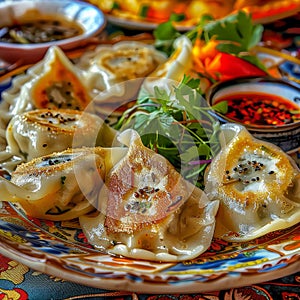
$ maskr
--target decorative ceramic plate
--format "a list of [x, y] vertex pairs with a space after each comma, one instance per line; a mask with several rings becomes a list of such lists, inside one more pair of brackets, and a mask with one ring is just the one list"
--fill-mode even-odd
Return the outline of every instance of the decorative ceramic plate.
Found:
[[[161, 263], [115, 257], [95, 250], [87, 241], [77, 221], [56, 222], [27, 217], [23, 212], [13, 205], [6, 202], [0, 202], [0, 253], [24, 264], [34, 269], [66, 280], [99, 288], [149, 293], [188, 293], [203, 292], [247, 285], [274, 279], [299, 271], [300, 267], [300, 223], [285, 230], [273, 232], [260, 238], [244, 243], [229, 243], [218, 239], [214, 239], [209, 249], [195, 260], [178, 263]], [[6, 80], [0, 84], [0, 91], [9, 87], [11, 80]], [[294, 158], [300, 162], [300, 154], [294, 153]]]
[[128, 259], [110, 256], [94, 250], [87, 242], [77, 222], [57, 222], [28, 218], [10, 204], [3, 202], [0, 211], [0, 252], [5, 255], [34, 269], [74, 282], [100, 288], [149, 293], [158, 293], [203, 292], [247, 285], [277, 278], [299, 271], [300, 265], [300, 224], [288, 229], [271, 233], [261, 238], [245, 243], [228, 243], [222, 240], [213, 240], [210, 248], [202, 255], [195, 260], [182, 263], [161, 263]]

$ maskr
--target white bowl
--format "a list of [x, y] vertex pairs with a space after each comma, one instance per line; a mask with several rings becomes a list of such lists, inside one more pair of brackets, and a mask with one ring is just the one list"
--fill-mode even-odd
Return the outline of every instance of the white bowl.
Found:
[[42, 43], [21, 44], [5, 42], [0, 42], [0, 58], [10, 63], [13, 63], [19, 60], [24, 64], [35, 63], [43, 57], [49, 47], [56, 45], [65, 50], [71, 49], [85, 45], [90, 37], [97, 35], [103, 30], [106, 24], [106, 20], [104, 14], [96, 7], [86, 2], [67, 0], [18, 0], [14, 1], [4, 2], [0, 3], [0, 28], [14, 24], [14, 22], [22, 18], [29, 10], [37, 10], [40, 15], [54, 15], [78, 23], [83, 30], [81, 34], [73, 37], [60, 40]]

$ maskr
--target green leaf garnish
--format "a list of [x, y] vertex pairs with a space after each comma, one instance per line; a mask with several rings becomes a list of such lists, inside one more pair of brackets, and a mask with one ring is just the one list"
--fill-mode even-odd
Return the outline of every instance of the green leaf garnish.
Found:
[[147, 15], [149, 10], [149, 5], [143, 5], [140, 9], [139, 16], [144, 17], [144, 18], [148, 16]]
[[185, 14], [181, 13], [172, 13], [169, 20], [171, 21], [178, 22], [183, 21], [185, 18], [186, 20], [186, 18]]
[[228, 102], [226, 101], [222, 101], [212, 106], [212, 108], [213, 110], [222, 114], [226, 114], [228, 111]]
[[[209, 37], [212, 38], [213, 37], [219, 40], [232, 42], [238, 48], [242, 51], [247, 51], [256, 45], [260, 42], [263, 30], [263, 26], [259, 24], [255, 25], [253, 23], [250, 15], [240, 10], [237, 14], [230, 15], [223, 19], [214, 22], [210, 22], [205, 25], [204, 31], [208, 32]], [[227, 48], [225, 43], [222, 47], [222, 51]], [[229, 44], [228, 47], [233, 45]]]
[[[217, 47], [217, 50], [235, 55], [255, 65], [263, 70], [266, 70], [264, 66], [255, 55], [250, 54], [251, 49], [258, 44], [261, 40], [263, 30], [263, 26], [259, 24], [253, 24], [251, 15], [243, 11], [240, 11], [235, 14], [230, 15], [222, 19], [215, 20], [209, 15], [203, 15], [196, 27], [184, 34], [194, 43], [197, 39], [201, 39], [207, 42], [213, 38], [221, 42]], [[173, 25], [171, 20], [168, 21], [159, 25], [154, 32], [155, 42], [155, 47], [159, 50], [171, 55], [174, 50], [173, 45], [175, 39], [182, 35]]]
[[181, 35], [173, 25], [171, 20], [168, 21], [160, 24], [159, 24], [153, 33], [155, 38], [155, 44], [154, 44], [157, 49], [164, 52], [169, 55], [173, 52], [174, 49], [173, 44], [176, 38], [177, 38]]
[[[170, 161], [173, 165], [186, 179], [191, 181], [201, 188], [204, 188], [204, 172], [206, 167], [210, 161], [220, 149], [218, 134], [220, 125], [212, 113], [211, 109], [203, 98], [199, 86], [200, 80], [184, 76], [183, 80], [170, 92], [165, 89], [156, 86], [153, 90], [153, 95], [149, 95], [142, 89], [135, 106], [129, 109], [125, 112], [117, 125], [118, 129], [134, 128], [140, 135], [144, 145], [162, 155]], [[200, 163], [190, 164], [195, 161]]]

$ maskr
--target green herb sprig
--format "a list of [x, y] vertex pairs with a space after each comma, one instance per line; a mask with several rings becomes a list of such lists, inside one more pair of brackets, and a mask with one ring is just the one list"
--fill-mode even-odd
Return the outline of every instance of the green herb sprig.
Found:
[[[153, 150], [167, 158], [182, 175], [186, 179], [194, 183], [200, 188], [204, 188], [204, 171], [211, 160], [220, 149], [218, 136], [220, 125], [203, 98], [199, 88], [200, 80], [184, 76], [182, 81], [170, 91], [166, 89], [155, 86], [152, 96], [142, 89], [135, 105], [126, 111], [116, 125], [116, 129], [122, 130], [128, 128], [133, 128], [140, 134], [143, 144]], [[225, 101], [212, 109], [223, 112], [227, 109]]]

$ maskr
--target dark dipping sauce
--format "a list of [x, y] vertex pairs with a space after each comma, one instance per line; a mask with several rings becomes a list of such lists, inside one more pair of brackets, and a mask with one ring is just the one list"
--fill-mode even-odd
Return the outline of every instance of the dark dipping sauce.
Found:
[[294, 123], [300, 121], [300, 107], [282, 97], [263, 93], [248, 93], [242, 93], [231, 95], [218, 99], [217, 103], [224, 101], [228, 102], [228, 110], [225, 116], [230, 119], [246, 125], [268, 125], [279, 126]]
[[61, 20], [50, 17], [46, 18], [41, 18], [36, 20], [23, 22], [9, 26], [2, 27], [0, 30], [0, 42], [13, 43], [23, 44], [38, 43], [44, 43], [59, 40], [70, 38], [78, 35], [83, 32], [82, 28], [76, 23], [72, 21], [66, 20]]

